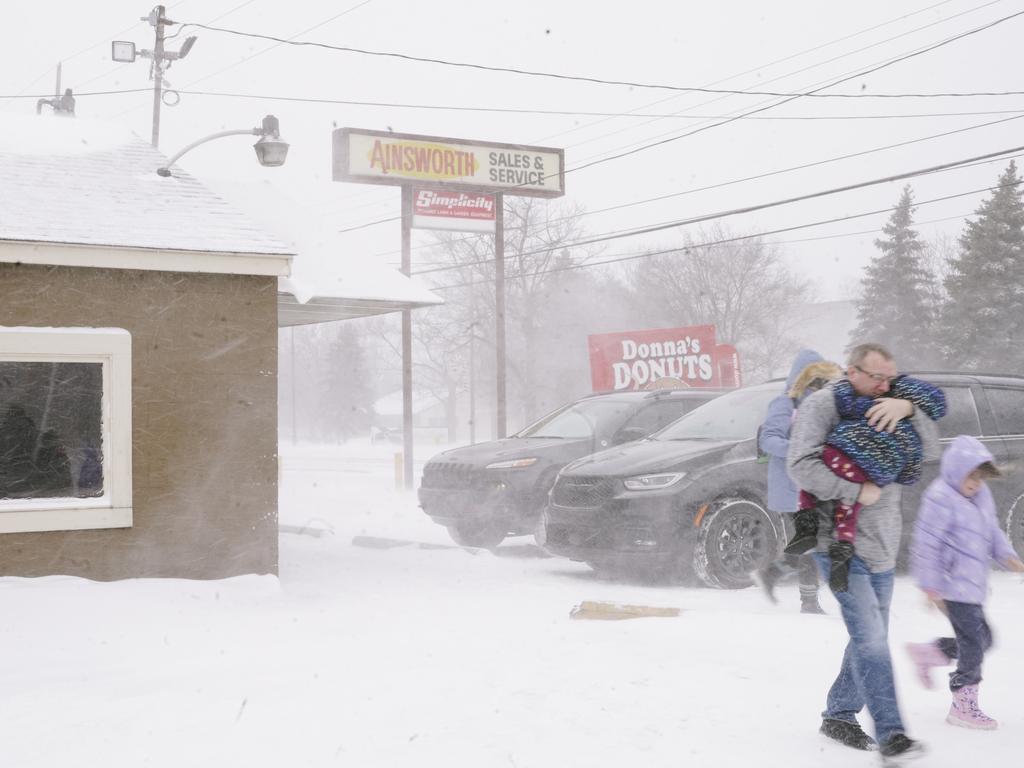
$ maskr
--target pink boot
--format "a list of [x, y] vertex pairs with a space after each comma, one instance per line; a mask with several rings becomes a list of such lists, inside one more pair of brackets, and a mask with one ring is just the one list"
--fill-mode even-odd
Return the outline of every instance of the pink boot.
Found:
[[933, 643], [907, 643], [906, 648], [915, 666], [918, 677], [922, 685], [927, 689], [932, 689], [934, 685], [930, 673], [932, 667], [949, 665], [950, 660], [937, 644]]
[[949, 724], [973, 729], [992, 730], [998, 727], [997, 721], [989, 717], [981, 711], [978, 702], [978, 685], [970, 685], [961, 688], [953, 692], [953, 701], [946, 719]]

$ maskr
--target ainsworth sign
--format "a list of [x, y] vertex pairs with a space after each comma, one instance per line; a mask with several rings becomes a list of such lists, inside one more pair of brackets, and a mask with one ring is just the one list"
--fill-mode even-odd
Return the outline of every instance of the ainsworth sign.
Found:
[[556, 197], [564, 195], [562, 149], [496, 143], [474, 142], [456, 139], [347, 128], [338, 128], [333, 133], [333, 180], [396, 185], [417, 183], [434, 187], [546, 197]]
[[716, 344], [714, 325], [697, 326], [593, 335], [588, 337], [593, 391], [628, 390], [692, 386], [699, 387], [739, 386], [738, 356], [733, 346]]

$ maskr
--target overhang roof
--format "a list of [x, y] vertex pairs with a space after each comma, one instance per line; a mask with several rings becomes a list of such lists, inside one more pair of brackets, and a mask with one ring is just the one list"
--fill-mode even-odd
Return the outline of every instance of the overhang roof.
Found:
[[289, 243], [295, 252], [290, 278], [279, 278], [279, 323], [281, 327], [355, 318], [441, 304], [443, 300], [424, 286], [374, 257], [350, 253], [343, 239], [325, 218], [310, 212], [310, 207], [299, 203], [276, 186], [266, 181], [247, 184], [211, 178], [208, 183], [234, 205], [239, 207], [285, 242]]

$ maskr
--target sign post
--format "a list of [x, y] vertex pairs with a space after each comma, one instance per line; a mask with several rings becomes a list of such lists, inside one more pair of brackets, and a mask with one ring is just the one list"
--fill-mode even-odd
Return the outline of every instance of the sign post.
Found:
[[[459, 229], [495, 232], [496, 431], [499, 438], [507, 435], [505, 292], [503, 202], [504, 194], [552, 198], [564, 195], [564, 153], [561, 149], [346, 128], [333, 131], [332, 178], [336, 181], [402, 186], [402, 272], [410, 274], [411, 228], [416, 227]], [[404, 470], [406, 489], [413, 488], [411, 311], [403, 310], [403, 392]], [[486, 215], [488, 198], [493, 198], [491, 215]]]

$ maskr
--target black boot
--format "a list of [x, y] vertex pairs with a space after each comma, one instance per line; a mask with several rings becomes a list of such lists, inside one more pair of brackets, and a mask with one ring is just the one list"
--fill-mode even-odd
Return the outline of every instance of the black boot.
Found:
[[795, 532], [793, 537], [783, 550], [785, 554], [796, 555], [802, 554], [814, 548], [817, 542], [818, 514], [816, 507], [797, 511], [793, 519]]
[[830, 545], [828, 552], [831, 563], [829, 585], [833, 592], [845, 592], [848, 588], [850, 562], [854, 554], [853, 543], [845, 542], [835, 542]]

